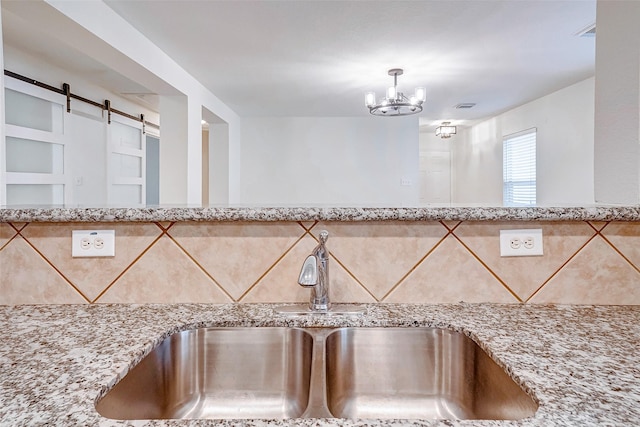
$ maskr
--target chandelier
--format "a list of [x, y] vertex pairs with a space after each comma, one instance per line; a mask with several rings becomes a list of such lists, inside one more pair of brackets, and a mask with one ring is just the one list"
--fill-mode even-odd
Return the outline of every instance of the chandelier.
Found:
[[449, 138], [453, 135], [457, 133], [457, 129], [456, 126], [450, 126], [450, 122], [442, 122], [442, 125], [436, 128], [436, 133], [435, 131], [436, 136], [439, 136], [444, 139]]
[[387, 89], [386, 97], [378, 103], [374, 92], [367, 92], [365, 95], [365, 103], [371, 114], [381, 116], [404, 116], [419, 113], [423, 110], [422, 105], [426, 99], [426, 91], [424, 87], [419, 87], [415, 89], [415, 94], [408, 98], [401, 92], [397, 91], [397, 77], [403, 74], [403, 70], [399, 68], [389, 69], [388, 74], [394, 77], [394, 85]]

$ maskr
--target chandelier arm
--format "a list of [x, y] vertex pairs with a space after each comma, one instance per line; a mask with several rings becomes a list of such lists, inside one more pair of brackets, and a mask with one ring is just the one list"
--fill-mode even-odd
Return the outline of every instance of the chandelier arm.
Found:
[[414, 105], [410, 103], [402, 102], [398, 102], [384, 106], [379, 104], [368, 108], [370, 113], [370, 114], [380, 116], [403, 116], [416, 114], [421, 112], [424, 108], [420, 105]]

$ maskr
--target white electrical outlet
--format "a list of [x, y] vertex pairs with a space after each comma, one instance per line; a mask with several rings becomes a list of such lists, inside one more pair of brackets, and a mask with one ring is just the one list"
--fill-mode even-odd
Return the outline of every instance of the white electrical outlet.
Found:
[[72, 257], [110, 257], [115, 256], [115, 230], [72, 230]]
[[538, 256], [543, 255], [543, 248], [542, 229], [522, 229], [518, 230], [500, 230], [500, 257], [523, 256]]

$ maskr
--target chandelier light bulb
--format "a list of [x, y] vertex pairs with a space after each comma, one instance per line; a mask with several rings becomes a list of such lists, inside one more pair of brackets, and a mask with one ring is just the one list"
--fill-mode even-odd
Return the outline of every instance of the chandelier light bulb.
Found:
[[397, 95], [397, 92], [395, 87], [394, 86], [387, 88], [387, 98], [390, 100], [395, 100]]
[[373, 92], [367, 92], [365, 95], [365, 103], [367, 107], [371, 107], [375, 105], [376, 104], [376, 100], [375, 93]]
[[426, 101], [426, 91], [424, 87], [419, 87], [415, 89], [415, 94], [410, 97], [405, 96], [397, 87], [397, 77], [403, 74], [403, 70], [399, 68], [393, 68], [388, 71], [388, 75], [394, 77], [393, 86], [387, 87], [386, 96], [377, 102], [374, 91], [365, 93], [365, 103], [371, 115], [388, 116], [401, 116], [415, 114], [423, 110], [422, 104]]

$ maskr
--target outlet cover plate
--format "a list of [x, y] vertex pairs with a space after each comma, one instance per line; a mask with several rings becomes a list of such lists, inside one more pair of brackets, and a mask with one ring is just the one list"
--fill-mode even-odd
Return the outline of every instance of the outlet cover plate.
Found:
[[[115, 256], [115, 230], [72, 230], [72, 257], [111, 257]], [[96, 240], [98, 243], [96, 246]]]
[[543, 255], [543, 238], [542, 229], [511, 229], [509, 230], [500, 230], [500, 256], [503, 257], [528, 256], [539, 256]]

